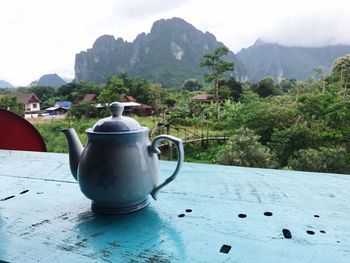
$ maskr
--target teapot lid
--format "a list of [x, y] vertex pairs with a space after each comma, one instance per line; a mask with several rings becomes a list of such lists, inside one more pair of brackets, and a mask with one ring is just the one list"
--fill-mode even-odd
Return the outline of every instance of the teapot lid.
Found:
[[122, 103], [118, 102], [114, 102], [109, 105], [109, 106], [111, 113], [112, 111], [112, 116], [99, 120], [92, 128], [93, 133], [94, 132], [122, 132], [137, 131], [142, 129], [142, 126], [134, 119], [129, 117], [123, 116], [122, 115], [124, 109], [124, 105]]

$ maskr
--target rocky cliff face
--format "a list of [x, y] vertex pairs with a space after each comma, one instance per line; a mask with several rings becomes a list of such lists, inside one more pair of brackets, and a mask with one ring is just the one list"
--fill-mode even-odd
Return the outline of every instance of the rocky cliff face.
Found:
[[284, 78], [302, 80], [306, 80], [307, 78], [315, 75], [314, 68], [317, 67], [323, 67], [325, 74], [330, 72], [332, 63], [336, 58], [344, 55], [350, 53], [350, 46], [343, 45], [320, 47], [290, 47], [284, 46], [274, 43], [266, 43], [260, 40], [259, 40], [252, 46], [241, 50], [237, 55], [247, 71], [247, 74], [250, 81], [255, 82], [266, 76], [271, 76], [280, 80]]
[[[81, 52], [76, 55], [75, 66], [75, 81], [91, 81], [97, 83], [102, 83], [109, 77], [117, 74], [126, 72], [131, 77], [141, 77], [153, 82], [160, 83], [165, 87], [179, 87], [186, 79], [193, 78], [202, 79], [206, 69], [200, 67], [204, 54], [211, 52], [223, 44], [217, 41], [214, 35], [207, 32], [203, 33], [185, 21], [179, 18], [155, 21], [149, 34], [140, 33], [132, 43], [125, 41], [121, 38], [116, 39], [110, 35], [101, 36], [95, 42], [92, 48]], [[235, 62], [235, 70], [234, 75], [240, 79], [245, 76], [245, 71], [241, 62], [240, 62], [231, 51], [224, 60]]]

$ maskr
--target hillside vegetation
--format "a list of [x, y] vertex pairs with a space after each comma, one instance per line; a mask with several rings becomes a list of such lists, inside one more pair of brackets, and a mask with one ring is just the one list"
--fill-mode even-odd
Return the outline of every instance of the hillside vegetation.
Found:
[[[199, 134], [205, 134], [214, 131], [218, 134], [230, 134], [230, 140], [224, 144], [214, 143], [206, 144], [201, 143], [185, 145], [186, 161], [204, 162], [257, 167], [340, 173], [350, 173], [350, 56], [345, 56], [335, 60], [331, 73], [326, 75], [321, 69], [316, 69], [317, 79], [310, 78], [306, 81], [284, 80], [280, 83], [270, 77], [266, 77], [255, 83], [241, 83], [232, 78], [220, 77], [215, 88], [210, 85], [205, 89], [197, 80], [190, 79], [179, 89], [164, 89], [159, 85], [140, 78], [133, 79], [124, 74], [111, 77], [102, 85], [83, 82], [70, 83], [55, 89], [47, 87], [33, 87], [16, 91], [34, 91], [42, 99], [43, 105], [48, 105], [56, 100], [69, 100], [75, 103], [66, 122], [55, 122], [35, 125], [43, 135], [50, 151], [61, 152], [67, 151], [63, 135], [58, 132], [61, 127], [75, 127], [81, 136], [82, 141], [86, 144], [86, 138], [83, 134], [86, 128], [91, 127], [97, 119], [109, 115], [108, 110], [99, 112], [91, 105], [78, 103], [85, 93], [96, 93], [100, 102], [107, 103], [118, 100], [120, 94], [134, 95], [138, 102], [154, 106], [154, 116], [138, 119], [142, 124], [152, 128], [155, 122], [160, 121], [183, 126]], [[0, 108], [20, 109], [10, 97], [12, 91], [3, 90], [4, 97], [0, 99]], [[205, 93], [209, 96], [206, 103], [194, 100], [193, 96]], [[173, 130], [175, 136], [182, 136]], [[216, 101], [220, 103], [218, 108]], [[216, 114], [219, 109], [220, 115]]]

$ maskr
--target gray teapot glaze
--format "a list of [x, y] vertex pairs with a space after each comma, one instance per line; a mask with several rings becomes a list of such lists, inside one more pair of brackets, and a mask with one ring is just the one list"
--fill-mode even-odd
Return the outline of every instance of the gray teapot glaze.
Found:
[[[69, 151], [70, 168], [73, 176], [78, 182], [81, 190], [84, 195], [92, 201], [92, 209], [98, 213], [118, 214], [127, 213], [139, 210], [148, 205], [150, 201], [149, 194], [156, 200], [158, 191], [167, 184], [174, 180], [180, 169], [184, 158], [184, 153], [182, 140], [172, 136], [166, 135], [161, 135], [155, 138], [151, 143], [149, 139], [150, 128], [142, 127], [136, 120], [122, 115], [124, 107], [121, 103], [115, 102], [109, 105], [112, 112], [112, 116], [100, 120], [93, 127], [86, 130], [88, 139], [87, 146], [83, 147], [74, 129], [73, 128], [61, 129], [68, 141]], [[164, 182], [159, 183], [159, 162], [157, 154], [159, 154], [158, 143], [163, 140], [167, 140], [173, 143], [176, 147], [178, 151], [178, 156], [177, 165], [172, 175], [167, 178]]]

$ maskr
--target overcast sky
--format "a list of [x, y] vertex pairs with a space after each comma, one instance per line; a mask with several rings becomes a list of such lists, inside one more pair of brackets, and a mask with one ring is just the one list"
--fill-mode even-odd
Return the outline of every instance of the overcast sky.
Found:
[[141, 32], [149, 32], [154, 21], [164, 18], [181, 17], [203, 32], [208, 31], [212, 33], [235, 53], [244, 47], [250, 46], [259, 38], [268, 42], [276, 42], [286, 45], [311, 46], [321, 46], [329, 44], [350, 44], [350, 1], [346, 0], [219, 0], [212, 1], [198, 0], [44, 0], [0, 0], [0, 80], [5, 80], [14, 85], [27, 85], [45, 74], [56, 73], [65, 78], [74, 78], [74, 66], [75, 54], [90, 48], [98, 37], [104, 34], [110, 34], [131, 41]]

